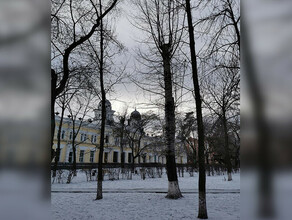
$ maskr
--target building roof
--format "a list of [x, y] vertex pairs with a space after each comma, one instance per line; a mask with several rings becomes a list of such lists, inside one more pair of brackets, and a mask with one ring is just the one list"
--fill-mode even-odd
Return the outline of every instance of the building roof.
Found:
[[137, 120], [141, 120], [141, 114], [135, 109], [131, 114], [130, 118], [133, 119]]

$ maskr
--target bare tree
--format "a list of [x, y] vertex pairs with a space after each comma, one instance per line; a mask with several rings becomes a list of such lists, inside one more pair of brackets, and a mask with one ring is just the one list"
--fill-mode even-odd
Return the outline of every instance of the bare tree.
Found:
[[60, 120], [59, 122], [57, 134], [57, 140], [56, 155], [54, 163], [53, 173], [53, 177], [55, 177], [58, 164], [61, 150], [60, 148], [61, 140], [61, 135], [64, 118], [65, 111], [68, 109], [68, 106], [74, 97], [76, 95], [80, 95], [82, 90], [87, 91], [83, 89], [87, 88], [86, 87], [86, 83], [88, 79], [87, 71], [85, 69], [83, 74], [81, 75], [79, 71], [83, 71], [81, 67], [80, 70], [74, 70], [71, 74], [71, 75], [66, 84], [66, 86], [62, 93], [57, 97], [56, 102], [58, 106], [59, 107], [55, 110], [58, 111], [55, 113], [59, 114], [59, 109], [61, 112]]
[[[99, 200], [103, 198], [102, 191], [102, 183], [103, 179], [102, 170], [102, 163], [104, 147], [104, 136], [105, 132], [106, 112], [106, 93], [104, 87], [104, 35], [103, 24], [103, 20], [101, 20], [100, 31], [100, 48], [99, 67], [99, 71], [100, 85], [101, 93], [102, 113], [101, 121], [100, 142], [99, 155], [98, 172], [97, 191], [96, 200]], [[102, 12], [102, 8], [101, 1], [99, 7], [100, 13]]]
[[229, 121], [229, 129], [232, 137], [230, 138], [231, 140], [231, 144], [233, 147], [234, 162], [235, 168], [240, 168], [240, 115], [238, 110], [238, 113], [232, 121]]
[[115, 125], [113, 130], [114, 134], [119, 140], [119, 144], [121, 155], [121, 163], [122, 173], [124, 173], [124, 165], [125, 161], [124, 150], [125, 141], [126, 126], [127, 108], [126, 108], [122, 114], [118, 116], [119, 121]]
[[[102, 168], [103, 156], [104, 150], [105, 128], [108, 123], [107, 116], [106, 95], [112, 91], [114, 86], [122, 81], [124, 76], [124, 72], [126, 68], [126, 65], [119, 66], [115, 64], [115, 56], [120, 55], [124, 48], [122, 44], [118, 41], [114, 35], [109, 19], [104, 18], [100, 20], [100, 25], [94, 35], [95, 41], [89, 39], [84, 44], [80, 46], [85, 52], [86, 50], [86, 55], [90, 61], [91, 65], [91, 69], [95, 69], [95, 73], [90, 76], [87, 82], [87, 88], [97, 97], [101, 100], [101, 119], [99, 119], [100, 130], [98, 170], [97, 192], [96, 199], [98, 200], [103, 198], [102, 191], [102, 180], [103, 182]], [[99, 14], [103, 14], [103, 5], [101, 1], [100, 1], [98, 6]]]
[[[61, 144], [61, 135], [64, 117], [65, 111], [68, 105], [73, 97], [77, 91], [77, 90], [72, 91], [71, 92], [67, 82], [67, 85], [65, 89], [60, 96], [56, 101], [56, 102], [59, 106], [61, 110], [60, 120], [59, 122], [57, 134], [57, 142], [56, 153], [53, 171], [53, 177], [55, 177], [58, 164], [60, 158]], [[60, 112], [56, 112], [57, 116], [59, 113]]]
[[228, 181], [232, 181], [231, 171], [232, 173], [232, 167], [230, 155], [230, 147], [228, 123], [233, 121], [239, 113], [239, 87], [240, 79], [239, 70], [235, 69], [226, 68], [225, 71], [218, 69], [211, 73], [206, 75], [203, 82], [205, 94], [204, 100], [204, 104], [217, 116], [222, 126], [223, 130], [224, 141], [225, 157], [225, 163], [227, 168], [228, 176]]
[[[65, 100], [64, 96], [66, 95], [63, 95], [62, 98], [62, 100], [60, 100], [60, 104], [61, 112], [60, 120], [57, 133], [57, 141], [56, 154], [54, 164], [53, 173], [52, 177], [56, 177], [56, 173], [58, 164], [60, 158], [61, 144], [61, 134], [63, 122], [65, 110], [66, 108]], [[59, 114], [57, 111], [56, 114]]]
[[[71, 124], [72, 134], [70, 142], [71, 142], [73, 156], [72, 173], [75, 177], [76, 175], [76, 150], [78, 145], [84, 142], [88, 138], [80, 138], [80, 141], [77, 140], [77, 137], [81, 129], [84, 124], [84, 119], [90, 109], [89, 110], [89, 106], [91, 99], [92, 94], [86, 94], [86, 92], [83, 92], [83, 94], [81, 93], [74, 95], [68, 104], [68, 110], [69, 114], [68, 117], [71, 121]], [[70, 183], [70, 177], [67, 182]]]
[[205, 157], [204, 152], [205, 148], [203, 120], [202, 113], [201, 96], [198, 76], [198, 72], [195, 47], [194, 31], [193, 26], [192, 15], [190, 3], [190, 0], [186, 0], [186, 8], [188, 24], [189, 35], [190, 47], [191, 60], [192, 70], [192, 74], [196, 106], [197, 125], [198, 131], [198, 146], [199, 168], [199, 209], [198, 218], [204, 219], [208, 218], [207, 212], [206, 197], [206, 184], [205, 161]]
[[156, 72], [161, 74], [160, 80], [158, 81], [161, 85], [162, 90], [157, 92], [158, 95], [164, 94], [165, 129], [165, 138], [167, 149], [167, 163], [166, 163], [168, 179], [168, 193], [166, 197], [172, 199], [177, 199], [182, 197], [179, 187], [176, 169], [175, 152], [175, 104], [173, 91], [175, 74], [173, 71], [173, 65], [174, 57], [180, 44], [183, 32], [180, 26], [181, 22], [183, 22], [185, 17], [181, 10], [180, 5], [177, 1], [169, 1], [165, 0], [161, 1], [153, 0], [135, 0], [135, 4], [140, 14], [136, 15], [136, 22], [135, 26], [147, 34], [148, 40], [147, 44], [151, 47], [152, 56], [146, 56], [141, 54], [144, 58], [146, 64], [148, 61], [150, 67], [156, 66]]
[[147, 143], [146, 145], [142, 145], [142, 140], [147, 137], [146, 132], [146, 130], [150, 128], [153, 124], [154, 120], [158, 119], [157, 118], [157, 115], [156, 115], [151, 112], [147, 114], [142, 114], [140, 120], [135, 120], [131, 122], [130, 123], [130, 124], [126, 126], [125, 131], [125, 135], [128, 141], [129, 147], [131, 148], [132, 154], [132, 161], [131, 159], [132, 165], [132, 172], [134, 172], [134, 168], [135, 160], [137, 157], [140, 164], [140, 158], [143, 154], [143, 152], [151, 146], [152, 146], [152, 143]]
[[185, 150], [188, 154], [188, 158], [190, 159], [194, 166], [196, 166], [198, 161], [197, 158], [197, 145], [195, 137], [196, 137], [197, 127], [197, 123], [196, 119], [193, 114], [195, 113], [193, 112], [187, 112], [183, 118], [177, 120], [177, 133], [178, 131], [177, 137], [183, 145], [185, 149]]
[[[113, 0], [104, 12], [100, 13], [95, 0], [90, 0], [86, 3], [78, 1], [68, 0], [64, 0], [62, 1], [52, 1], [52, 7], [51, 22], [53, 31], [52, 40], [52, 51], [57, 51], [57, 55], [52, 58], [61, 59], [62, 67], [62, 75], [57, 75], [55, 69], [51, 68], [51, 146], [53, 146], [53, 141], [55, 126], [55, 118], [54, 111], [56, 98], [64, 89], [70, 74], [69, 58], [74, 50], [88, 40], [89, 40], [96, 30], [100, 25], [100, 21], [114, 8], [118, 1], [119, 0]], [[83, 31], [85, 26], [90, 26], [89, 30], [85, 33]], [[54, 159], [54, 150], [52, 149], [51, 159]], [[56, 43], [59, 42], [60, 46]]]
[[199, 53], [202, 58], [203, 62], [208, 63], [208, 59], [216, 57], [216, 68], [234, 68], [239, 69], [239, 63], [229, 62], [230, 58], [234, 59], [235, 56], [239, 61], [240, 57], [240, 17], [240, 0], [211, 0], [209, 1], [200, 1], [196, 9], [202, 11], [202, 18], [197, 21], [195, 25], [199, 27], [201, 31], [201, 36], [205, 43], [203, 49]]

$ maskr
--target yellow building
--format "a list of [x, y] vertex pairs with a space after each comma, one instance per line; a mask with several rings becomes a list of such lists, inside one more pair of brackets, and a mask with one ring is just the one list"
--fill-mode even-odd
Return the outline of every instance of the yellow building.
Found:
[[[74, 120], [72, 118], [63, 118], [63, 120], [60, 138], [60, 147], [61, 149], [59, 162], [73, 162], [73, 150], [72, 146], [73, 138], [73, 127], [77, 135], [74, 141], [76, 149], [76, 163], [97, 163], [99, 155], [100, 126], [101, 110], [101, 102], [95, 111], [94, 109], [95, 116], [94, 120]], [[106, 99], [106, 118], [105, 141], [105, 145], [103, 157], [103, 163], [121, 163], [121, 159], [123, 158], [125, 163], [132, 163], [132, 150], [127, 143], [123, 147], [124, 156], [121, 158], [120, 139], [116, 133], [115, 135], [115, 123], [113, 118], [114, 112], [111, 107], [111, 103]], [[159, 163], [166, 164], [166, 159], [162, 152], [163, 152], [163, 147], [159, 146], [154, 147], [156, 148], [150, 147], [141, 153], [141, 157], [135, 159], [135, 163], [141, 162], [142, 163]], [[156, 139], [147, 135], [141, 139], [141, 147], [149, 145]], [[60, 117], [56, 115], [56, 126], [54, 138], [54, 148], [56, 149], [58, 140], [57, 137], [60, 121]], [[128, 126], [129, 126], [137, 120], [141, 119], [141, 116], [139, 112], [135, 110], [131, 115]], [[177, 155], [177, 163], [186, 163], [187, 159], [186, 154]]]

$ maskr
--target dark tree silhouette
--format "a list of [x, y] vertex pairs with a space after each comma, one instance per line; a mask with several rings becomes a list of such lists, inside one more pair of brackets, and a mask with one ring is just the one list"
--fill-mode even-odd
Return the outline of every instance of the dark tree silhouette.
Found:
[[195, 96], [196, 106], [197, 125], [198, 129], [198, 148], [199, 170], [199, 209], [198, 218], [204, 219], [208, 218], [207, 212], [206, 197], [206, 183], [205, 162], [205, 157], [204, 152], [205, 148], [204, 141], [204, 132], [202, 112], [202, 102], [201, 98], [199, 82], [198, 77], [198, 72], [196, 56], [195, 45], [194, 32], [192, 18], [191, 8], [190, 4], [190, 0], [186, 0], [186, 8], [188, 24], [189, 35], [190, 47], [191, 58], [192, 72], [192, 76]]
[[173, 57], [177, 51], [177, 49], [180, 45], [183, 32], [180, 26], [183, 22], [185, 17], [181, 9], [181, 5], [178, 1], [161, 0], [163, 1], [149, 0], [135, 0], [135, 5], [140, 14], [136, 15], [135, 19], [136, 21], [135, 26], [147, 34], [150, 40], [146, 43], [149, 45], [154, 45], [152, 48], [152, 55], [156, 56], [156, 60], [151, 59], [154, 57], [142, 56], [145, 62], [151, 63], [150, 67], [157, 63], [160, 66], [155, 70], [162, 73], [160, 81], [162, 90], [164, 97], [165, 129], [166, 157], [167, 159], [166, 164], [168, 180], [168, 192], [166, 197], [172, 199], [177, 199], [183, 196], [179, 188], [176, 168], [175, 153], [175, 104], [173, 91], [174, 79], [174, 73], [172, 68], [173, 61]]
[[[68, 32], [72, 35], [70, 40], [74, 41], [63, 45], [62, 44], [63, 49], [59, 48], [52, 39], [52, 44], [55, 49], [59, 51], [61, 57], [62, 55], [62, 76], [58, 84], [58, 75], [56, 75], [56, 71], [52, 68], [51, 73], [51, 146], [53, 146], [53, 142], [55, 126], [55, 117], [54, 113], [56, 97], [64, 90], [70, 74], [69, 59], [71, 54], [77, 47], [81, 45], [88, 40], [89, 40], [96, 30], [100, 25], [101, 20], [114, 8], [118, 1], [119, 0], [113, 0], [109, 5], [106, 10], [102, 13], [98, 10], [97, 3], [93, 0], [89, 0], [88, 4], [94, 9], [92, 14], [90, 7], [86, 10], [79, 10], [74, 7], [74, 3], [77, 3], [70, 0], [66, 0], [62, 2], [52, 2], [55, 4], [52, 4], [53, 12], [51, 15], [51, 22], [53, 27], [55, 27], [55, 31], [54, 35], [56, 39], [61, 38], [68, 34], [67, 29], [69, 25], [73, 25], [72, 30]], [[81, 22], [83, 21], [82, 18], [87, 17], [89, 13], [94, 19], [90, 21], [94, 21], [90, 29], [87, 33], [81, 33], [81, 35], [77, 33], [77, 29], [78, 25], [82, 26]], [[62, 7], [68, 6], [71, 16], [71, 22], [68, 24], [66, 24], [66, 19], [63, 21], [58, 13], [60, 12]], [[55, 153], [52, 147], [51, 161], [54, 157]], [[60, 28], [61, 24], [64, 24], [64, 29]], [[76, 19], [76, 14], [80, 16]], [[82, 5], [86, 5], [83, 1]]]

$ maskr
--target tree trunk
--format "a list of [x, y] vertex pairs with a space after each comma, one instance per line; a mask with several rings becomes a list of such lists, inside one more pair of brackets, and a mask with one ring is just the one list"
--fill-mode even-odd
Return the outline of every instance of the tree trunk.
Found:
[[225, 162], [227, 170], [228, 176], [228, 181], [231, 181], [232, 179], [232, 174], [231, 176], [232, 170], [232, 166], [230, 158], [229, 146], [229, 142], [228, 131], [227, 124], [226, 113], [224, 109], [223, 108], [223, 113], [222, 120], [224, 132], [224, 142], [225, 158]]
[[[103, 34], [103, 21], [101, 18], [100, 27], [100, 64], [99, 68], [100, 76], [100, 83], [102, 99], [102, 115], [101, 122], [100, 141], [99, 159], [98, 164], [98, 174], [97, 189], [97, 193], [96, 200], [99, 200], [103, 198], [102, 191], [102, 183], [103, 179], [102, 168], [102, 163], [104, 148], [104, 138], [105, 128], [106, 112], [106, 108], [105, 104], [106, 100], [106, 95], [104, 87], [103, 75], [104, 73], [103, 69], [104, 61], [104, 48], [103, 43], [104, 39]], [[101, 0], [100, 3], [100, 15], [102, 9], [101, 4]]]
[[72, 168], [73, 172], [73, 175], [76, 176], [76, 171], [77, 167], [76, 162], [76, 150], [75, 141], [72, 142], [73, 157], [73, 164]]
[[125, 118], [124, 118], [122, 119], [121, 120], [122, 128], [121, 132], [120, 141], [121, 157], [121, 163], [122, 173], [124, 173], [125, 156], [124, 154], [123, 156], [124, 151], [123, 153], [123, 144], [124, 130], [125, 122]]
[[53, 171], [53, 177], [56, 177], [56, 173], [58, 164], [60, 157], [60, 149], [61, 135], [61, 131], [63, 122], [64, 112], [65, 109], [63, 105], [62, 109], [61, 116], [60, 120], [58, 133], [57, 136], [57, 146], [55, 160]]
[[55, 155], [55, 150], [53, 148], [54, 141], [55, 123], [55, 106], [56, 92], [57, 76], [54, 70], [52, 68], [51, 70], [51, 144], [51, 162], [54, 159]]
[[77, 169], [76, 162], [76, 149], [75, 142], [77, 135], [77, 133], [75, 133], [75, 118], [74, 120], [73, 115], [71, 115], [72, 119], [72, 130], [73, 134], [72, 143], [73, 159], [73, 163], [72, 167], [73, 175], [76, 176], [76, 167]]
[[188, 24], [189, 35], [190, 47], [191, 58], [192, 68], [192, 75], [195, 95], [196, 109], [197, 122], [198, 130], [198, 148], [199, 170], [199, 207], [198, 218], [204, 219], [208, 218], [207, 212], [206, 197], [206, 177], [205, 168], [204, 145], [204, 130], [203, 126], [202, 113], [201, 100], [199, 83], [198, 78], [198, 74], [196, 56], [195, 47], [194, 32], [192, 20], [192, 16], [190, 4], [190, 0], [186, 0], [186, 8]]
[[197, 167], [197, 153], [195, 149], [193, 152], [193, 157], [192, 155], [193, 158], [192, 159], [193, 167]]
[[132, 173], [134, 173], [135, 167], [135, 160], [134, 153], [132, 150]]
[[210, 174], [210, 170], [209, 157], [208, 159], [209, 155], [207, 151], [206, 153], [206, 157], [205, 155], [206, 159], [206, 163], [208, 175], [208, 176], [212, 175]]
[[182, 197], [181, 191], [180, 191], [179, 187], [176, 167], [175, 154], [175, 112], [174, 99], [172, 95], [172, 78], [171, 67], [170, 60], [171, 62], [170, 44], [165, 44], [162, 46], [163, 58], [164, 77], [165, 91], [165, 118], [166, 122], [165, 127], [165, 135], [166, 139], [167, 153], [166, 157], [167, 159], [166, 164], [168, 180], [168, 192], [166, 198], [173, 199], [177, 199]]
[[237, 42], [236, 42], [239, 48], [240, 51], [240, 31], [238, 25], [237, 26], [238, 21], [236, 21], [232, 7], [231, 3], [229, 2], [231, 1], [228, 1], [228, 5], [229, 9], [228, 11], [231, 19], [232, 20], [232, 24], [234, 28], [236, 34], [237, 40]]
[[131, 157], [132, 155], [132, 162], [131, 160], [132, 164], [132, 167], [131, 172], [134, 173], [135, 167], [134, 163], [135, 164], [134, 147], [134, 144], [133, 146], [132, 142], [130, 142], [132, 153]]

